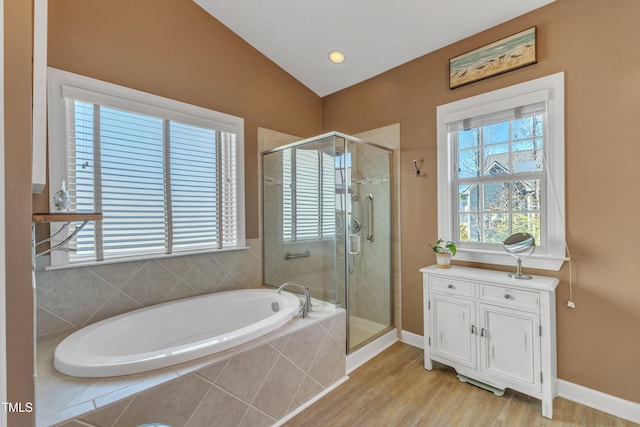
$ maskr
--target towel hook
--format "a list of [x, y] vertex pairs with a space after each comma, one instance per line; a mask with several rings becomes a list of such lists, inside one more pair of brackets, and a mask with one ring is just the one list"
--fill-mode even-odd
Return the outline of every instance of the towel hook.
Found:
[[423, 176], [421, 172], [422, 162], [421, 160], [420, 162], [420, 166], [418, 166], [418, 161], [417, 159], [413, 159], [413, 163], [415, 170], [412, 175], [412, 176], [416, 177], [420, 177]]

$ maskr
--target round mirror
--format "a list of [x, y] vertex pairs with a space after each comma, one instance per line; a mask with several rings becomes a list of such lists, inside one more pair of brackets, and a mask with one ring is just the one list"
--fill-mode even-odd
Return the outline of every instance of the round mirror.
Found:
[[515, 273], [509, 273], [509, 276], [513, 278], [524, 279], [531, 279], [531, 276], [522, 273], [522, 263], [521, 258], [530, 256], [535, 250], [535, 238], [531, 235], [527, 233], [515, 233], [504, 240], [503, 247], [508, 253], [517, 258], [517, 269]]
[[510, 236], [503, 242], [503, 246], [506, 251], [516, 257], [524, 256], [525, 257], [530, 255], [534, 252], [535, 248], [535, 238], [531, 235], [527, 233], [517, 233]]

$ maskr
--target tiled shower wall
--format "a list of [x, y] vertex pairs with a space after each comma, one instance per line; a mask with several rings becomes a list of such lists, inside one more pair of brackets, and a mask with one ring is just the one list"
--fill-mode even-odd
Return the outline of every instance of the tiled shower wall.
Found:
[[98, 321], [139, 308], [168, 301], [209, 293], [235, 289], [256, 288], [262, 285], [261, 239], [247, 240], [248, 249], [214, 253], [167, 257], [155, 259], [52, 270], [39, 269], [36, 274], [37, 318], [37, 337], [43, 337], [55, 335], [82, 327]]

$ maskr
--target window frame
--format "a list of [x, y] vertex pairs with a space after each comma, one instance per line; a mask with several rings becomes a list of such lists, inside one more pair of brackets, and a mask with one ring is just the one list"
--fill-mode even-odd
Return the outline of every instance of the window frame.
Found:
[[[455, 154], [449, 139], [447, 123], [543, 101], [547, 104], [547, 117], [545, 129], [545, 172], [546, 176], [543, 206], [545, 222], [542, 224], [545, 246], [536, 248], [535, 253], [524, 261], [527, 267], [558, 271], [565, 260], [565, 228], [564, 123], [564, 73], [560, 72], [523, 83], [438, 106], [436, 111], [437, 127], [437, 148], [438, 184], [437, 188], [438, 210], [438, 236], [450, 240], [457, 240], [456, 220], [453, 216], [456, 211], [455, 205], [458, 201], [453, 187]], [[495, 244], [474, 244], [458, 244], [456, 260], [501, 265], [514, 265], [515, 259]]]
[[[218, 249], [213, 248], [177, 251], [170, 254], [158, 253], [131, 255], [99, 261], [91, 261], [70, 263], [68, 253], [64, 251], [51, 252], [51, 266], [70, 266], [106, 262], [124, 262], [136, 259], [149, 259], [185, 255], [191, 253], [202, 253], [235, 250], [245, 247], [246, 243], [245, 228], [244, 148], [244, 119], [238, 117], [118, 85], [49, 67], [47, 76], [48, 98], [48, 120], [49, 190], [50, 200], [58, 189], [62, 180], [68, 180], [67, 156], [67, 111], [65, 98], [62, 92], [80, 93], [91, 102], [132, 112], [150, 115], [161, 118], [236, 134], [236, 181], [237, 185], [236, 206], [237, 245], [233, 247]], [[51, 223], [51, 236], [63, 228], [65, 224]], [[63, 230], [56, 238], [61, 240], [66, 237], [67, 231]]]

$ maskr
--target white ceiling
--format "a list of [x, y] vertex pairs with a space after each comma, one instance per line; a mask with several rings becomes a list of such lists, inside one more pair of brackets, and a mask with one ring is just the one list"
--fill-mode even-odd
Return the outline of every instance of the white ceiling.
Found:
[[[547, 4], [556, 0], [297, 0], [193, 0], [199, 5], [250, 44], [320, 96], [325, 96], [384, 72], [399, 65]], [[342, 50], [347, 58], [342, 64], [333, 64], [327, 59], [331, 50]]]

